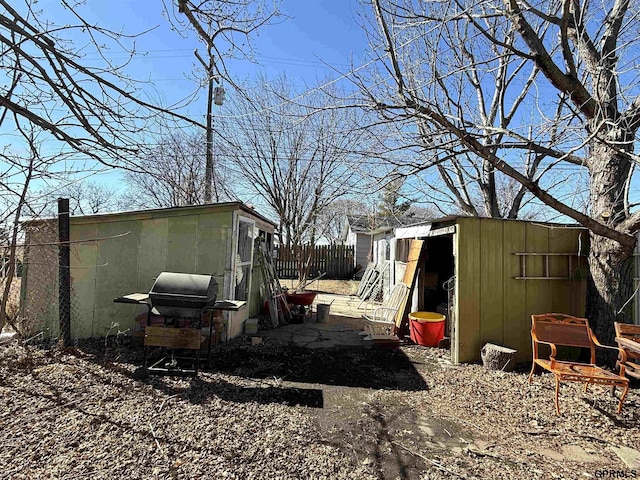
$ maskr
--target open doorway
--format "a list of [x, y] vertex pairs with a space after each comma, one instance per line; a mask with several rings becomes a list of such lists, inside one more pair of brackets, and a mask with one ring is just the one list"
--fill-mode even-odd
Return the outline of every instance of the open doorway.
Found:
[[425, 239], [424, 261], [420, 268], [420, 273], [418, 278], [417, 291], [418, 311], [436, 312], [446, 316], [445, 327], [445, 337], [452, 338], [453, 317], [455, 310], [454, 306], [455, 266], [453, 244], [453, 234], [429, 237]]
[[439, 234], [434, 231], [429, 231], [421, 235], [422, 232], [410, 232], [418, 235], [403, 236], [404, 232], [398, 232], [400, 236], [396, 239], [395, 262], [395, 278], [401, 278], [405, 276], [412, 239], [424, 240], [420, 262], [417, 265], [418, 272], [410, 302], [409, 311], [436, 312], [446, 316], [445, 329], [445, 337], [451, 337], [451, 331], [454, 324], [453, 317], [455, 310], [453, 297], [455, 284], [454, 233], [453, 229], [445, 228], [446, 233]]
[[418, 291], [422, 293], [419, 306], [421, 310], [444, 313], [447, 314], [441, 309], [447, 309], [449, 300], [449, 292], [445, 284], [454, 276], [453, 235], [447, 235], [439, 237], [430, 237], [426, 239], [426, 252], [420, 274], [419, 280], [421, 284]]

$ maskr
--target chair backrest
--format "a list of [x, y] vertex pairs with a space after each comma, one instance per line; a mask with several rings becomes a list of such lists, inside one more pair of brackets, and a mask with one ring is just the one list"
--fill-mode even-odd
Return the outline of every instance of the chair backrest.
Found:
[[629, 339], [640, 342], [640, 325], [627, 324], [618, 322], [614, 322], [615, 331], [617, 337], [629, 338]]
[[578, 347], [593, 348], [593, 342], [591, 333], [587, 319], [575, 317], [563, 314], [550, 313], [548, 314], [532, 315], [532, 331], [540, 341], [549, 342], [558, 345]]
[[409, 289], [407, 285], [401, 282], [396, 284], [387, 298], [382, 305], [389, 308], [399, 308], [406, 297]]
[[[618, 322], [614, 322], [616, 337], [622, 338], [626, 338], [634, 341], [640, 343], [640, 325], [627, 324]], [[627, 355], [631, 358], [637, 359], [640, 358], [640, 354], [627, 350]]]

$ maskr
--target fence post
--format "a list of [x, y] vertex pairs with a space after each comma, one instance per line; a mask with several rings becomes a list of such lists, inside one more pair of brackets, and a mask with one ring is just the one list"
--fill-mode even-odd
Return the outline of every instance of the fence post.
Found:
[[58, 223], [59, 263], [59, 319], [60, 337], [64, 346], [70, 345], [71, 341], [71, 306], [70, 289], [71, 285], [70, 268], [70, 228], [69, 199], [58, 198]]

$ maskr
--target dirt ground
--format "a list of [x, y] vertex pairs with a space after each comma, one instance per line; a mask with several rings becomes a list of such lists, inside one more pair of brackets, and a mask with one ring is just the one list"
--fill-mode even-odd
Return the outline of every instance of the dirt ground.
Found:
[[308, 349], [268, 339], [256, 346], [245, 336], [214, 348], [209, 366], [195, 378], [141, 376], [141, 351], [130, 346], [99, 340], [65, 350], [8, 343], [0, 346], [0, 479], [120, 479], [179, 479], [214, 478], [245, 479], [548, 479], [637, 478], [640, 474], [640, 394], [636, 385], [630, 392], [621, 415], [615, 413], [617, 403], [604, 388], [592, 385], [585, 394], [579, 385], [563, 384], [560, 398], [562, 415], [557, 417], [553, 403], [553, 379], [548, 375], [539, 375], [528, 385], [526, 366], [514, 372], [492, 372], [479, 365], [450, 365], [448, 351], [405, 344], [398, 349], [354, 348]]
[[14, 343], [0, 347], [0, 465], [0, 479], [65, 478], [284, 478], [404, 479], [475, 478], [602, 478], [602, 471], [614, 470], [631, 476], [638, 467], [624, 464], [616, 453], [640, 450], [640, 396], [636, 388], [631, 392], [621, 415], [615, 414], [616, 403], [603, 388], [593, 387], [585, 394], [578, 385], [563, 386], [561, 396], [562, 416], [555, 416], [552, 381], [548, 375], [538, 376], [530, 387], [523, 372], [490, 372], [478, 365], [449, 366], [441, 350], [405, 345], [398, 350], [354, 349], [311, 350], [268, 342], [253, 347], [246, 337], [215, 349], [210, 370], [201, 372], [198, 378], [140, 377], [140, 352], [124, 346], [106, 348], [100, 342], [72, 350], [25, 348]]

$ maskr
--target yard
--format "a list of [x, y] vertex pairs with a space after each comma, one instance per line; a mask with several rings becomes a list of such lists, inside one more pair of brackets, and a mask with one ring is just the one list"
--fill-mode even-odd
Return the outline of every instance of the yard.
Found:
[[592, 386], [585, 395], [579, 385], [563, 385], [560, 396], [562, 416], [556, 416], [553, 401], [553, 380], [549, 375], [537, 376], [530, 387], [524, 369], [511, 373], [491, 372], [478, 365], [451, 365], [446, 351], [403, 344], [399, 350], [356, 348], [308, 349], [269, 338], [255, 346], [244, 336], [217, 347], [212, 356], [212, 369], [201, 372], [198, 378], [153, 377], [143, 380], [140, 375], [141, 352], [126, 345], [105, 345], [104, 341], [89, 342], [67, 350], [26, 347], [11, 343], [0, 346], [0, 465], [0, 478], [14, 479], [51, 478], [140, 478], [335, 479], [541, 478], [603, 478], [603, 470], [637, 476], [640, 445], [640, 395], [637, 387], [631, 390], [621, 415], [614, 414], [617, 403], [604, 388]]

